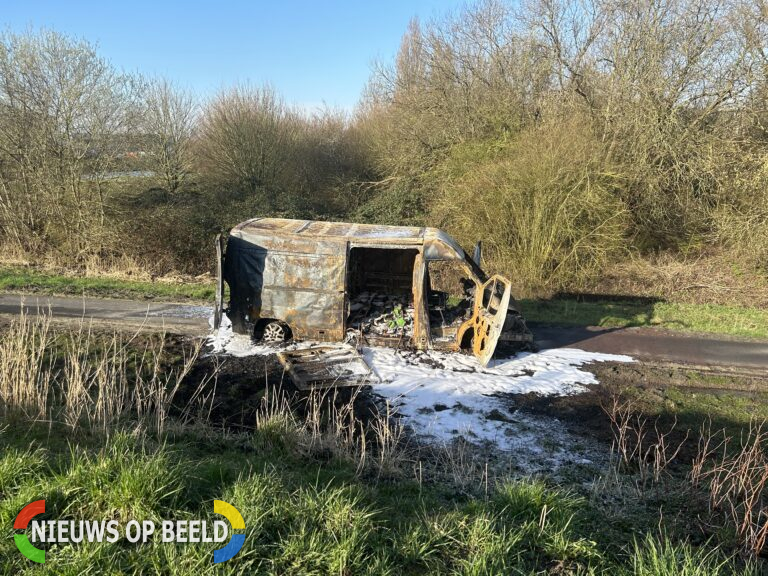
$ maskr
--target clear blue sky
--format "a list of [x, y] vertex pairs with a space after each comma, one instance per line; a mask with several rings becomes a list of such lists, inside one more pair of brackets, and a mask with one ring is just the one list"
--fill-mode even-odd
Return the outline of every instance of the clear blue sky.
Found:
[[460, 0], [311, 1], [307, 0], [223, 1], [104, 0], [91, 2], [68, 0], [3, 0], [0, 19], [4, 28], [16, 31], [43, 27], [84, 38], [98, 44], [101, 54], [123, 69], [165, 76], [205, 97], [222, 87], [245, 81], [256, 83], [269, 82], [290, 102], [309, 108], [325, 103], [349, 109], [354, 106], [369, 75], [372, 61], [392, 59], [410, 19], [417, 15], [423, 22], [465, 3]]

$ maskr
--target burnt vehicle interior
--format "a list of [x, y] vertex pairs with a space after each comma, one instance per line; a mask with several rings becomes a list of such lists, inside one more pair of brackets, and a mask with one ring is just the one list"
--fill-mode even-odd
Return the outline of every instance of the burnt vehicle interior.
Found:
[[[430, 325], [430, 334], [433, 342], [450, 342], [455, 339], [459, 328], [462, 324], [471, 318], [473, 311], [472, 305], [476, 289], [475, 283], [471, 278], [462, 264], [457, 261], [434, 260], [427, 262], [427, 284], [429, 288], [427, 299]], [[461, 343], [464, 348], [469, 343]]]
[[411, 335], [413, 328], [413, 274], [415, 259], [418, 253], [417, 249], [352, 247], [349, 252], [347, 279], [347, 327], [368, 334], [384, 336]]
[[[413, 276], [415, 260], [418, 253], [417, 249], [390, 248], [352, 247], [349, 252], [347, 287], [348, 293], [346, 318], [349, 329], [374, 337], [385, 337], [412, 336], [414, 311], [413, 292]], [[464, 264], [454, 260], [432, 260], [427, 262], [426, 274], [427, 302], [431, 340], [437, 344], [449, 344], [455, 341], [460, 327], [472, 317], [476, 286]], [[471, 333], [466, 333], [467, 341], [460, 343], [464, 349], [470, 346]]]

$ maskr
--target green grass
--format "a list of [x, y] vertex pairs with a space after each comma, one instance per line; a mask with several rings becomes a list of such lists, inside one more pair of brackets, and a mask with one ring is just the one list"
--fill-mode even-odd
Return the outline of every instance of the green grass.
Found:
[[[588, 504], [583, 498], [536, 480], [509, 480], [485, 498], [461, 495], [446, 485], [420, 485], [413, 481], [366, 482], [356, 477], [351, 464], [333, 460], [322, 462], [303, 456], [272, 452], [251, 437], [188, 432], [160, 444], [139, 433], [117, 432], [105, 441], [89, 436], [68, 439], [44, 426], [32, 426], [23, 431], [6, 430], [0, 437], [0, 521], [5, 535], [0, 541], [1, 573], [221, 574], [225, 573], [306, 574], [539, 574], [551, 570], [565, 574], [644, 574], [694, 575], [738, 572], [731, 562], [714, 548], [699, 549], [683, 544], [675, 545], [649, 536], [634, 545], [630, 535], [623, 555], [611, 558], [601, 551], [584, 519]], [[246, 522], [246, 545], [234, 559], [215, 568], [211, 561], [215, 544], [169, 544], [155, 540], [139, 546], [125, 542], [60, 545], [49, 550], [45, 566], [35, 566], [16, 551], [11, 535], [13, 518], [26, 503], [42, 497], [46, 499], [46, 519], [119, 519], [123, 524], [131, 519], [214, 519], [212, 499], [223, 499], [240, 510]]]
[[[92, 438], [65, 450], [60, 439], [52, 443], [45, 452], [30, 447], [30, 431], [24, 437], [13, 435], [1, 436], [0, 479], [4, 497], [0, 502], [0, 521], [6, 536], [0, 540], [0, 554], [6, 561], [0, 572], [9, 573], [150, 573], [201, 574], [224, 572], [286, 574], [400, 574], [453, 573], [457, 574], [530, 573], [538, 566], [556, 564], [576, 568], [602, 560], [595, 543], [580, 533], [574, 516], [583, 502], [575, 496], [534, 481], [507, 482], [488, 501], [463, 497], [442, 486], [420, 486], [411, 480], [392, 483], [365, 483], [355, 478], [353, 466], [336, 461], [322, 463], [303, 457], [252, 451], [252, 440], [234, 437], [202, 440], [192, 435], [161, 445], [135, 434], [117, 433], [102, 446]], [[45, 497], [47, 519], [167, 519], [213, 519], [212, 500], [218, 498], [233, 504], [242, 514], [246, 523], [246, 546], [228, 565], [215, 569], [211, 563], [213, 545], [166, 544], [154, 542], [138, 547], [127, 543], [64, 545], [50, 551], [44, 568], [34, 567], [16, 551], [10, 538], [13, 519], [26, 502]], [[41, 427], [31, 435], [46, 434]]]
[[[744, 394], [725, 392], [710, 392], [703, 390], [692, 390], [684, 388], [669, 387], [662, 390], [637, 387], [627, 387], [622, 389], [622, 394], [637, 400], [644, 414], [653, 418], [660, 416], [668, 428], [676, 418], [678, 428], [682, 431], [689, 430], [695, 437], [703, 424], [711, 423], [711, 430], [725, 430], [728, 435], [738, 438], [749, 427], [750, 423], [768, 421], [768, 393], [763, 391]], [[696, 379], [691, 379], [692, 386], [696, 384]]]
[[170, 300], [211, 301], [215, 296], [215, 286], [211, 283], [177, 283], [136, 281], [105, 277], [92, 277], [57, 274], [30, 268], [14, 267], [0, 268], [0, 290], [11, 292], [32, 292], [53, 295], [84, 295], [100, 297], [138, 298], [147, 299]]
[[707, 304], [689, 304], [658, 302], [654, 303], [645, 303], [638, 301], [578, 301], [574, 299], [553, 299], [551, 300], [521, 300], [523, 313], [527, 320], [557, 324], [591, 325], [613, 328], [641, 326], [656, 326], [680, 331], [713, 333], [754, 338], [768, 338], [768, 310], [753, 308]]
[[[635, 542], [632, 563], [632, 574], [639, 576], [726, 576], [734, 574], [732, 564], [720, 555], [703, 549], [694, 549], [689, 544], [675, 545], [664, 539], [657, 539], [647, 535], [644, 539]], [[742, 571], [743, 574], [758, 574], [757, 568], [747, 568]]]

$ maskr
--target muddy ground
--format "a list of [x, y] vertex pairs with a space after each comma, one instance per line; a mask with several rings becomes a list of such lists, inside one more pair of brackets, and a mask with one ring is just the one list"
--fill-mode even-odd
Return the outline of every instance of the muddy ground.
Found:
[[520, 409], [532, 414], [557, 418], [575, 435], [593, 439], [609, 447], [614, 438], [608, 411], [614, 398], [632, 402], [635, 411], [646, 419], [650, 429], [656, 423], [662, 433], [671, 430], [671, 440], [675, 443], [684, 442], [679, 459], [685, 461], [696, 452], [701, 425], [711, 426], [712, 430], [724, 429], [736, 437], [752, 420], [762, 421], [768, 417], [768, 377], [731, 375], [726, 371], [704, 370], [680, 366], [668, 366], [639, 362], [628, 364], [624, 363], [604, 362], [591, 364], [587, 369], [595, 374], [600, 383], [589, 387], [587, 392], [569, 396], [519, 395], [511, 399]]
[[[751, 376], [738, 376], [677, 366], [663, 366], [640, 362], [626, 363], [601, 362], [590, 365], [587, 369], [596, 375], [601, 384], [588, 386], [586, 392], [567, 396], [507, 395], [505, 401], [511, 413], [516, 413], [526, 422], [535, 424], [529, 431], [536, 433], [536, 420], [540, 416], [544, 428], [555, 419], [582, 448], [574, 449], [575, 462], [584, 457], [592, 461], [594, 471], [605, 463], [599, 452], [607, 457], [614, 438], [610, 420], [605, 409], [615, 397], [632, 400], [637, 410], [652, 423], [658, 421], [661, 430], [673, 429], [671, 440], [684, 443], [679, 460], [686, 461], [695, 453], [701, 424], [711, 419], [715, 428], [729, 428], [736, 433], [753, 418], [768, 417], [768, 380]], [[203, 354], [195, 365], [177, 399], [181, 406], [200, 382], [207, 379], [207, 387], [216, 386], [216, 400], [210, 415], [214, 423], [246, 430], [254, 428], [257, 412], [267, 389], [280, 389], [294, 399], [294, 407], [300, 413], [308, 394], [295, 388], [275, 356], [249, 356], [241, 357]], [[335, 402], [346, 403], [354, 394], [356, 416], [364, 421], [381, 412], [381, 403], [368, 386], [356, 393], [352, 388], [335, 390]], [[562, 454], [569, 437], [558, 434], [552, 436], [556, 451]], [[496, 460], [498, 455], [492, 450], [485, 452], [479, 449], [477, 455]], [[542, 460], [532, 471], [547, 468]], [[525, 466], [516, 471], [514, 466], [510, 471], [525, 473]]]
[[[216, 424], [247, 430], [254, 427], [257, 414], [268, 390], [281, 392], [291, 399], [293, 408], [301, 414], [310, 393], [297, 389], [275, 355], [232, 356], [203, 352], [186, 378], [177, 396], [177, 405], [182, 406], [187, 404], [201, 382], [206, 382], [206, 388], [211, 389], [215, 386], [216, 392], [210, 418]], [[339, 405], [345, 404], [354, 398], [355, 413], [360, 420], [367, 421], [378, 414], [378, 406], [369, 392], [370, 386], [360, 391], [350, 388], [340, 388], [327, 391], [328, 397]]]
[[[663, 426], [677, 425], [680, 438], [688, 431], [692, 443], [702, 423], [712, 418], [714, 428], [727, 428], [737, 435], [752, 420], [768, 419], [768, 377], [733, 374], [728, 371], [655, 364], [644, 362], [624, 363], [602, 362], [593, 364], [586, 369], [595, 374], [601, 384], [588, 386], [586, 392], [568, 396], [510, 395], [506, 397], [510, 409], [531, 417], [542, 416], [559, 421], [571, 435], [608, 450], [613, 440], [610, 421], [604, 409], [615, 395], [632, 398], [639, 409], [651, 419], [658, 418]], [[307, 393], [298, 391], [274, 355], [241, 357], [209, 354], [205, 346], [177, 394], [175, 402], [180, 411], [192, 402], [197, 389], [204, 381], [206, 394], [215, 389], [214, 402], [209, 406], [212, 424], [244, 430], [254, 429], [257, 412], [267, 389], [279, 389], [295, 399], [294, 407], [300, 412]], [[178, 367], [183, 357], [196, 345], [197, 338], [167, 333], [165, 359], [168, 368]], [[355, 413], [364, 422], [380, 412], [380, 405], [369, 387], [355, 395]], [[92, 333], [108, 336], [114, 332], [114, 326], [90, 323]], [[353, 389], [338, 389], [335, 400], [345, 404], [354, 393]], [[141, 347], [143, 339], [154, 337], [150, 329], [135, 336], [134, 345]], [[53, 322], [57, 329], [74, 327], [71, 322]], [[0, 330], [5, 330], [8, 322], [0, 320]], [[134, 332], [126, 326], [126, 335]]]

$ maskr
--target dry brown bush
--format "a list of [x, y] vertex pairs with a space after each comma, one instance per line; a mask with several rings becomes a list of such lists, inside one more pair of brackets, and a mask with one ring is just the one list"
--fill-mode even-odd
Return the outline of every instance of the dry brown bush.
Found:
[[627, 211], [614, 193], [622, 178], [609, 167], [601, 164], [599, 143], [584, 135], [584, 125], [576, 119], [545, 123], [523, 132], [498, 151], [483, 149], [474, 163], [464, 155], [457, 159], [458, 169], [448, 167], [440, 180], [452, 182], [438, 193], [432, 206], [433, 218], [466, 245], [471, 246], [477, 238], [484, 241], [484, 255], [491, 269], [501, 270], [516, 282], [519, 295], [534, 289], [554, 289], [583, 285], [622, 251]]
[[683, 255], [672, 251], [643, 257], [634, 255], [613, 264], [592, 282], [585, 286], [586, 291], [598, 294], [633, 297], [655, 297], [666, 301], [697, 304], [704, 303], [764, 308], [768, 307], [768, 276], [751, 264], [751, 260], [745, 257], [738, 257], [733, 250], [715, 247]]

